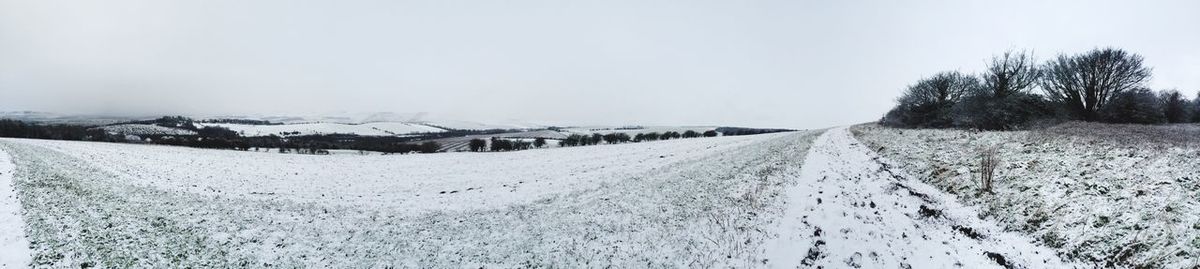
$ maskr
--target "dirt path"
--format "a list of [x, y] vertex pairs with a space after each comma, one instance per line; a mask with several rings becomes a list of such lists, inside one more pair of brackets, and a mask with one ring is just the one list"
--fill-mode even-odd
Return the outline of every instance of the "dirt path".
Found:
[[830, 129], [815, 141], [801, 170], [801, 176], [786, 192], [787, 207], [778, 229], [779, 236], [767, 244], [768, 266], [775, 268], [817, 267], [834, 268], [1004, 268], [1069, 268], [1073, 265], [1063, 263], [1052, 250], [1032, 244], [1031, 240], [1012, 233], [1004, 232], [991, 222], [980, 220], [974, 210], [958, 204], [953, 196], [942, 193], [880, 163], [876, 154], [853, 138], [846, 127]]
[[20, 213], [21, 206], [14, 188], [14, 165], [7, 153], [0, 151], [0, 268], [26, 268], [31, 260], [28, 241], [24, 232], [25, 226]]

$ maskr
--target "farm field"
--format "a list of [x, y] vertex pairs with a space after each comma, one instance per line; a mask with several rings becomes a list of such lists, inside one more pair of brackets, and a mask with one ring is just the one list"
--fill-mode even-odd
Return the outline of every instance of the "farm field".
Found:
[[307, 123], [272, 125], [229, 124], [225, 123], [196, 123], [197, 127], [212, 126], [223, 127], [239, 133], [245, 136], [267, 136], [272, 135], [287, 136], [283, 133], [298, 133], [298, 135], [345, 134], [350, 134], [364, 136], [390, 136], [420, 133], [429, 133], [444, 132], [444, 129], [413, 123], [391, 122], [375, 122], [359, 124], [331, 123]]
[[563, 129], [563, 132], [571, 134], [583, 134], [587, 135], [597, 133], [603, 134], [616, 133], [624, 133], [628, 135], [633, 136], [639, 133], [656, 133], [677, 132], [682, 133], [688, 131], [693, 131], [699, 133], [717, 129], [717, 126], [641, 126], [631, 127], [609, 126], [582, 126]]
[[118, 125], [113, 125], [97, 127], [111, 133], [119, 133], [131, 135], [196, 135], [195, 131], [179, 128], [166, 127], [148, 124], [120, 124]]
[[[1094, 267], [1131, 267], [1192, 268], [1200, 264], [1200, 203], [1196, 198], [1200, 193], [1200, 135], [1200, 127], [1193, 125], [1150, 126], [1068, 123], [1040, 130], [1005, 132], [975, 132], [955, 130], [920, 130], [887, 128], [871, 124], [852, 128], [857, 137], [881, 153], [891, 167], [909, 171], [923, 181], [957, 197], [962, 203], [978, 208], [980, 217], [1000, 223], [1006, 230], [1024, 233], [1043, 244], [1056, 248], [1061, 256]], [[992, 193], [981, 193], [977, 179], [980, 149], [996, 147], [999, 161]]]
[[819, 132], [788, 133], [497, 153], [458, 153], [378, 156], [273, 154], [144, 145], [8, 139], [0, 140], [0, 149], [12, 155], [16, 169], [14, 184], [20, 193], [34, 267], [150, 267], [167, 264], [196, 267], [364, 267], [390, 265], [405, 267], [439, 267], [600, 266], [648, 266], [748, 265], [760, 262], [758, 244], [769, 235], [767, 207], [773, 196], [758, 189], [772, 188], [798, 167], [809, 145]]
[[165, 265], [199, 267], [685, 267], [889, 267], [938, 268], [969, 264], [979, 267], [1075, 267], [1026, 237], [1005, 231], [947, 195], [877, 161], [879, 157], [855, 140], [844, 127], [825, 131], [808, 131], [493, 153], [452, 153], [409, 155], [306, 155], [198, 149], [164, 146], [16, 139], [0, 139], [0, 150], [13, 155], [13, 183], [19, 195], [32, 267], [152, 267]]

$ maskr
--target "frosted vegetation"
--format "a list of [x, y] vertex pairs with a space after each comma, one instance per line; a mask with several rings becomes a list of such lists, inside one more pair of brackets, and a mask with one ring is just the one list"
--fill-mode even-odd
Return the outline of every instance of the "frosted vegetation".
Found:
[[[1002, 223], [1008, 230], [1026, 233], [1046, 245], [1057, 248], [1062, 257], [1097, 267], [1135, 267], [1184, 268], [1197, 266], [1200, 255], [1200, 189], [1197, 180], [1200, 176], [1200, 127], [1193, 125], [1175, 125], [1159, 126], [1070, 123], [1040, 130], [1007, 132], [982, 132], [955, 130], [921, 130], [886, 128], [875, 125], [856, 126], [853, 130], [857, 137], [879, 152], [896, 167], [918, 175], [924, 181], [958, 197], [963, 203], [979, 207], [980, 217]], [[979, 182], [980, 150], [996, 147], [999, 161], [991, 193], [982, 191]]]

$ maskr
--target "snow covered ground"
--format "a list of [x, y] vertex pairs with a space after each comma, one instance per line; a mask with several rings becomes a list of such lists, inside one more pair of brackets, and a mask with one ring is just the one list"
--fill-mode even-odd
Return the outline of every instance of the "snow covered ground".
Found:
[[13, 155], [17, 165], [16, 186], [23, 194], [35, 267], [155, 267], [159, 266], [206, 267], [444, 267], [750, 267], [761, 263], [761, 243], [768, 237], [780, 186], [797, 171], [810, 142], [819, 132], [796, 132], [753, 136], [726, 137], [499, 153], [460, 153], [378, 156], [313, 156], [196, 149], [161, 146], [9, 139], [0, 139], [0, 149]]
[[[874, 125], [855, 126], [854, 131], [857, 136], [888, 159], [890, 167], [907, 170], [940, 190], [957, 195], [962, 202], [979, 208], [979, 216], [1000, 223], [1008, 230], [1022, 232], [1057, 250], [1063, 257], [1096, 267], [1196, 268], [1200, 265], [1200, 171], [1200, 129], [1193, 126], [1155, 126], [1070, 123], [1036, 131], [1000, 132], [977, 132], [954, 130], [916, 130], [885, 128]], [[979, 149], [997, 147], [1000, 167], [995, 172], [994, 194], [980, 193], [978, 181]]]
[[0, 151], [10, 154], [15, 165], [14, 186], [21, 194], [32, 262], [35, 267], [332, 267], [477, 268], [481, 267], [752, 268], [822, 267], [827, 268], [1066, 268], [1078, 266], [1060, 261], [1054, 252], [1021, 235], [1003, 231], [995, 222], [978, 219], [980, 209], [958, 204], [953, 197], [919, 181], [855, 140], [844, 127], [825, 132], [808, 131], [496, 153], [455, 153], [404, 155], [305, 155], [197, 149], [165, 146], [13, 139], [0, 139]]
[[196, 132], [187, 129], [167, 127], [150, 124], [120, 124], [118, 125], [113, 125], [98, 127], [96, 127], [111, 133], [119, 133], [129, 135], [196, 135]]
[[672, 131], [682, 133], [690, 130], [695, 132], [702, 133], [706, 131], [715, 130], [718, 126], [639, 126], [635, 127], [609, 126], [583, 126], [563, 129], [563, 132], [570, 134], [589, 134], [598, 133], [602, 134], [617, 133], [625, 133], [631, 136], [641, 133], [663, 133]]
[[21, 212], [21, 205], [13, 184], [14, 166], [6, 152], [0, 151], [0, 268], [25, 268], [30, 262], [31, 258], [28, 240], [25, 236], [25, 227]]
[[1019, 235], [1002, 231], [993, 223], [977, 219], [975, 209], [958, 204], [953, 196], [944, 194], [925, 184], [912, 180], [903, 172], [882, 164], [876, 154], [853, 138], [845, 128], [835, 128], [825, 133], [815, 141], [805, 161], [799, 178], [789, 185], [785, 194], [785, 211], [779, 225], [778, 236], [766, 244], [768, 266], [775, 268], [1067, 268], [1076, 266], [1062, 263], [1052, 250], [1031, 243]]
[[431, 133], [442, 132], [446, 130], [420, 124], [396, 122], [374, 122], [359, 124], [329, 123], [309, 123], [274, 125], [229, 124], [225, 123], [196, 123], [196, 127], [217, 126], [226, 128], [240, 133], [244, 136], [267, 136], [271, 135], [284, 136], [283, 134], [297, 132], [301, 135], [332, 134], [352, 134], [366, 136], [390, 136], [419, 133]]

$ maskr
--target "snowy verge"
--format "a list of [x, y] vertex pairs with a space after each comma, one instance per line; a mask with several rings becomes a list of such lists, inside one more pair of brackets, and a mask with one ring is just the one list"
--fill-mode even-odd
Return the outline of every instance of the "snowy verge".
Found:
[[[899, 129], [870, 124], [854, 126], [852, 130], [856, 137], [887, 158], [889, 165], [920, 176], [920, 180], [958, 197], [962, 203], [978, 207], [982, 217], [1003, 224], [1007, 230], [1021, 232], [1058, 251], [1061, 257], [1097, 267], [1136, 268], [1197, 268], [1200, 264], [1200, 199], [1200, 152], [1193, 125], [1170, 125], [1162, 126], [1067, 123], [1043, 129], [1028, 131], [990, 131], [982, 132], [946, 129]], [[999, 164], [991, 194], [982, 192], [978, 183], [980, 149], [995, 148]]]
[[942, 193], [928, 185], [912, 180], [902, 172], [881, 164], [878, 155], [854, 139], [844, 127], [829, 130], [815, 141], [805, 160], [798, 179], [784, 193], [786, 208], [778, 225], [778, 237], [766, 243], [768, 266], [774, 268], [962, 268], [1063, 268], [1078, 267], [1061, 261], [1053, 250], [1033, 244], [1029, 239], [1013, 233], [1003, 231], [996, 224], [978, 219], [975, 209], [958, 204], [953, 196]]
[[26, 268], [31, 260], [29, 248], [29, 243], [24, 234], [24, 224], [20, 215], [21, 206], [14, 188], [14, 166], [9, 157], [4, 151], [0, 151], [0, 268]]

